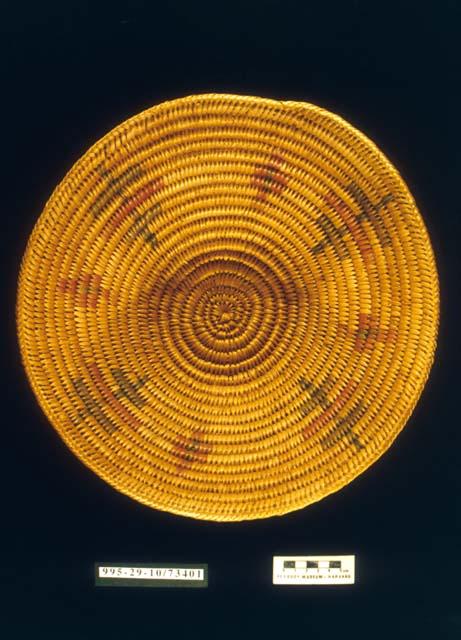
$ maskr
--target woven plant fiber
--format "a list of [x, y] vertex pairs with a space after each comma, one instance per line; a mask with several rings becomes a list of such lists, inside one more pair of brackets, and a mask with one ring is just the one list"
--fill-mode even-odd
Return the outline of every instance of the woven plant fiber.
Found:
[[36, 397], [52, 425], [79, 459], [116, 489], [153, 508], [200, 519], [247, 520], [283, 514], [306, 506], [345, 486], [385, 453], [407, 422], [424, 387], [434, 356], [438, 323], [438, 279], [431, 246], [423, 220], [402, 177], [372, 142], [340, 117], [312, 104], [224, 94], [205, 94], [168, 101], [140, 113], [113, 129], [77, 161], [50, 197], [31, 234], [21, 267], [17, 306], [18, 335], [24, 366]]

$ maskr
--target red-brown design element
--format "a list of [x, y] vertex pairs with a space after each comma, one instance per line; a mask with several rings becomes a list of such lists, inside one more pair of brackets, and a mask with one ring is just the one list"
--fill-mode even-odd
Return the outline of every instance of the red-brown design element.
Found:
[[372, 350], [376, 342], [388, 344], [395, 344], [397, 338], [398, 332], [396, 328], [398, 324], [398, 318], [393, 316], [390, 319], [390, 326], [387, 328], [382, 328], [375, 317], [370, 314], [361, 313], [359, 316], [359, 321], [357, 329], [351, 330], [344, 324], [339, 325], [338, 332], [338, 337], [342, 339], [354, 338], [354, 349], [360, 352]]
[[109, 300], [109, 291], [101, 286], [102, 276], [94, 273], [86, 273], [76, 278], [66, 279], [59, 279], [57, 286], [58, 293], [69, 294], [75, 298], [76, 305], [81, 307], [95, 309], [101, 298]]
[[177, 467], [178, 472], [188, 469], [196, 462], [205, 462], [211, 450], [211, 446], [204, 441], [204, 433], [200, 431], [195, 431], [190, 437], [180, 436], [175, 443], [173, 450], [173, 454], [178, 458]]
[[358, 218], [347, 204], [337, 195], [331, 190], [324, 198], [325, 202], [332, 208], [334, 209], [347, 228], [355, 242], [364, 260], [367, 261], [373, 251], [365, 230], [361, 225]]
[[[359, 316], [359, 324], [358, 329], [355, 335], [355, 341], [354, 348], [361, 352], [372, 349], [377, 341], [387, 344], [391, 343], [394, 344], [397, 337], [397, 333], [395, 329], [391, 327], [384, 329], [380, 327], [377, 319], [373, 316], [369, 314], [361, 314]], [[395, 318], [391, 318], [391, 323], [395, 324], [397, 319]]]
[[128, 411], [120, 401], [115, 393], [113, 392], [105, 381], [101, 372], [96, 364], [92, 363], [88, 367], [98, 390], [106, 402], [124, 421], [135, 429], [141, 426], [141, 421], [139, 420]]
[[280, 194], [285, 188], [287, 183], [287, 179], [282, 169], [284, 162], [282, 158], [276, 155], [272, 155], [269, 162], [265, 164], [258, 164], [255, 172], [252, 177], [252, 184], [257, 190], [257, 199], [262, 201], [266, 200], [269, 194]]
[[338, 416], [341, 411], [352, 396], [357, 387], [357, 383], [352, 382], [347, 385], [344, 388], [339, 394], [334, 401], [330, 402], [327, 401], [321, 404], [324, 409], [323, 413], [321, 414], [303, 430], [303, 434], [305, 437], [309, 437]]
[[352, 181], [345, 189], [353, 199], [359, 210], [357, 214], [338, 196], [331, 190], [324, 196], [323, 201], [336, 212], [341, 220], [342, 224], [337, 225], [329, 216], [322, 212], [315, 221], [324, 238], [317, 243], [310, 249], [314, 255], [323, 254], [328, 247], [332, 247], [340, 258], [344, 259], [350, 256], [344, 237], [350, 235], [355, 241], [366, 262], [373, 253], [372, 247], [362, 223], [366, 221], [371, 224], [382, 246], [391, 245], [391, 239], [380, 213], [394, 197], [389, 193], [376, 203], [372, 203], [368, 196]]

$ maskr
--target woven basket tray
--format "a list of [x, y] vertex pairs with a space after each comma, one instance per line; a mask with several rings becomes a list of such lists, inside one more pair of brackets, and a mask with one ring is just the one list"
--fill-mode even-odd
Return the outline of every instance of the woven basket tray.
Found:
[[406, 423], [423, 389], [433, 359], [438, 325], [438, 279], [425, 225], [402, 178], [373, 143], [341, 118], [311, 104], [276, 101], [254, 97], [212, 94], [191, 96], [154, 106], [113, 129], [77, 162], [51, 196], [30, 237], [20, 273], [17, 315], [20, 346], [27, 375], [43, 410], [64, 441], [83, 462], [116, 489], [151, 507], [196, 518], [216, 520], [246, 520], [281, 514], [304, 507], [345, 486], [386, 451]]

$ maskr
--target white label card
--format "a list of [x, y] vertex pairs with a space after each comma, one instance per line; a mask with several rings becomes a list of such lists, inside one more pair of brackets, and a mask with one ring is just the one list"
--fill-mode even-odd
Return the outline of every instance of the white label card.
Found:
[[208, 587], [208, 564], [163, 564], [113, 563], [95, 563], [95, 586], [147, 587]]
[[324, 585], [355, 584], [355, 555], [340, 555], [334, 556], [273, 556], [273, 585]]

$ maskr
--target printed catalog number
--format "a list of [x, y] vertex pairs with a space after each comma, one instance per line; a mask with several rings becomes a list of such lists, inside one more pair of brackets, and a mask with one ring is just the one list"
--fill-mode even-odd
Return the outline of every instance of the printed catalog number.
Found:
[[182, 568], [160, 568], [126, 567], [99, 567], [99, 578], [124, 578], [147, 579], [189, 580], [204, 580], [204, 569]]

